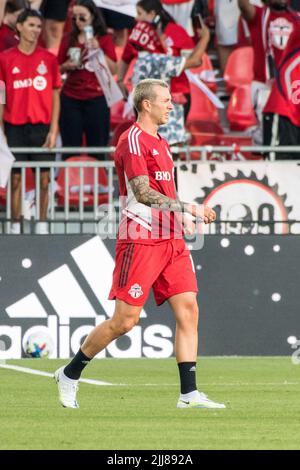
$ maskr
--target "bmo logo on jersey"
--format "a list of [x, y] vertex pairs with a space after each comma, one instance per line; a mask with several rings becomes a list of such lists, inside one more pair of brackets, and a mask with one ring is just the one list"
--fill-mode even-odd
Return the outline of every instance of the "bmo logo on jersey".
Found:
[[30, 79], [18, 80], [14, 80], [13, 85], [14, 89], [21, 89], [28, 88], [32, 87], [38, 91], [42, 91], [46, 89], [47, 85], [47, 81], [45, 77], [42, 76], [38, 76], [33, 79], [29, 78]]
[[155, 174], [155, 180], [158, 181], [171, 181], [172, 177], [170, 172], [166, 171], [156, 171]]

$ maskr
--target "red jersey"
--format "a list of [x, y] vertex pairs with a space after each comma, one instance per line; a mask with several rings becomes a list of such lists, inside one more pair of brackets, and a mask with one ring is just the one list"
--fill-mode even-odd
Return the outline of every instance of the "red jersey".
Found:
[[174, 214], [169, 212], [151, 208], [137, 202], [130, 186], [129, 181], [137, 176], [148, 175], [150, 187], [156, 191], [167, 196], [172, 199], [177, 200], [174, 178], [174, 164], [168, 143], [158, 135], [158, 139], [144, 131], [135, 123], [122, 134], [119, 140], [114, 157], [116, 169], [119, 181], [119, 195], [124, 198], [122, 202], [122, 217], [118, 237], [119, 242], [129, 242], [154, 245], [174, 238], [174, 232], [181, 229], [174, 227]]
[[[180, 56], [182, 50], [187, 50], [194, 49], [194, 43], [191, 37], [187, 34], [186, 30], [176, 23], [169, 22], [164, 31], [162, 42], [158, 37], [156, 31], [152, 25], [142, 22], [138, 22], [132, 31], [129, 37], [122, 56], [123, 61], [128, 64], [138, 55], [138, 50], [146, 50], [152, 53], [166, 53], [173, 56]], [[171, 80], [171, 93], [190, 93], [190, 85], [185, 73], [184, 71], [177, 77], [173, 77]], [[143, 28], [143, 35], [141, 36], [142, 29], [141, 28], [140, 23], [149, 27], [145, 30]], [[155, 31], [155, 40], [147, 33]]]
[[248, 22], [251, 39], [254, 50], [254, 79], [263, 82], [265, 82], [273, 76], [268, 63], [267, 56], [271, 57], [273, 61], [275, 69], [277, 69], [290, 36], [298, 23], [298, 13], [293, 11], [284, 11], [276, 12], [265, 6], [261, 7], [255, 7], [256, 12], [255, 16], [252, 20]]
[[300, 53], [300, 20], [299, 25], [290, 38], [276, 76], [269, 99], [264, 109], [264, 113], [272, 113], [287, 117], [293, 124], [300, 127]]
[[2, 52], [5, 50], [18, 45], [19, 41], [19, 39], [15, 30], [4, 24], [2, 24], [0, 28], [0, 52]]
[[55, 56], [46, 50], [38, 46], [32, 54], [28, 55], [20, 51], [18, 47], [11, 48], [5, 51], [0, 54], [0, 80], [4, 81], [6, 88], [6, 103], [4, 109], [4, 121], [16, 125], [20, 125], [28, 123], [37, 124], [50, 124], [52, 115], [53, 97], [53, 89], [61, 88], [61, 80], [57, 60]]
[[[68, 97], [79, 100], [83, 100], [92, 99], [103, 95], [103, 91], [95, 74], [88, 62], [88, 51], [84, 44], [82, 44], [77, 41], [74, 45], [70, 45], [71, 34], [67, 34], [63, 39], [60, 48], [58, 56], [58, 61], [60, 65], [68, 60], [68, 52], [71, 47], [76, 47], [81, 49], [81, 61], [82, 65], [80, 69], [69, 72], [65, 83], [63, 87], [63, 93]], [[106, 56], [110, 58], [112, 61], [117, 62], [117, 58], [111, 34], [107, 34], [102, 36], [98, 36], [97, 39], [101, 48]]]

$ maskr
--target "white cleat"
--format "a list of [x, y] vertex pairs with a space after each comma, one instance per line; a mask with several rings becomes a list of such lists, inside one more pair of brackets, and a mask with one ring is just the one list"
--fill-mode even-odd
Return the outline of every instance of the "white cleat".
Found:
[[[219, 403], [217, 403], [209, 399], [204, 393], [197, 391], [190, 394], [184, 395], [180, 395], [177, 405], [177, 408], [199, 408], [220, 409], [224, 409], [226, 408], [225, 404]], [[187, 398], [185, 397], [188, 396]]]
[[79, 387], [78, 384], [78, 380], [73, 380], [66, 377], [63, 371], [65, 367], [62, 367], [55, 371], [54, 376], [56, 382], [58, 386], [59, 396], [59, 400], [62, 406], [66, 408], [80, 408], [76, 399], [76, 395]]

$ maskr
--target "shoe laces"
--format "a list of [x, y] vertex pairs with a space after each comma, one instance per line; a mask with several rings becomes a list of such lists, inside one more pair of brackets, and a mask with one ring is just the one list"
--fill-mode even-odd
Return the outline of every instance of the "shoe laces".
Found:
[[76, 394], [79, 388], [78, 382], [74, 383], [67, 381], [60, 381], [60, 384], [62, 392], [68, 394]]

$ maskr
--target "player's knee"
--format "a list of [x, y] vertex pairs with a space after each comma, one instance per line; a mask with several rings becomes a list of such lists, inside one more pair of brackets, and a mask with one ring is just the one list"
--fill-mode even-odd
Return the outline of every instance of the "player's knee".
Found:
[[199, 311], [198, 306], [196, 302], [187, 302], [185, 306], [182, 310], [180, 317], [177, 319], [177, 323], [180, 327], [185, 328], [193, 327], [197, 327], [198, 323]]
[[137, 321], [133, 318], [126, 318], [122, 320], [122, 321], [114, 323], [112, 326], [114, 330], [116, 336], [121, 336], [131, 331], [133, 327], [137, 324]]

